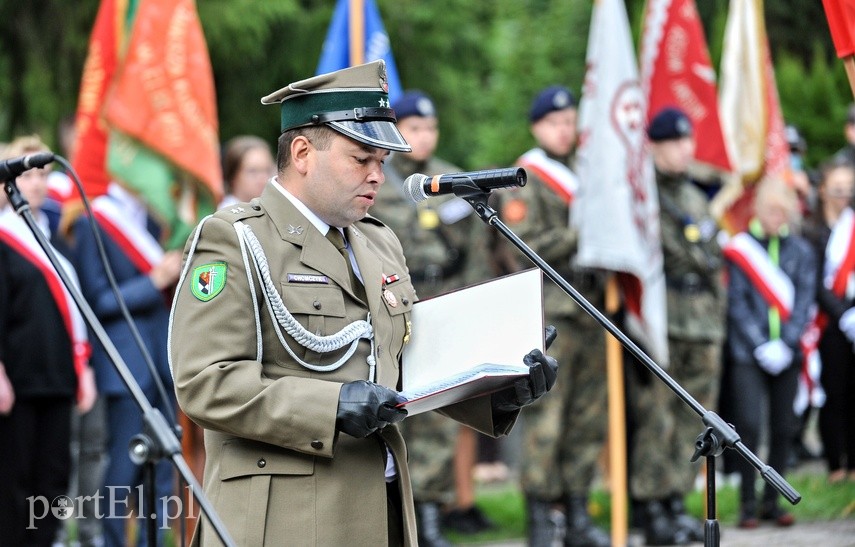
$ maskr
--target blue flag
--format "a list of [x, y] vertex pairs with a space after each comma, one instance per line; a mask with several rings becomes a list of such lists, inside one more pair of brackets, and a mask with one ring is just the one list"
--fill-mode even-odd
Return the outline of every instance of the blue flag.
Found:
[[[389, 37], [384, 27], [374, 0], [364, 0], [364, 58], [363, 62], [370, 62], [381, 58], [385, 61], [389, 90], [390, 101], [394, 102], [400, 97], [402, 90], [396, 66], [392, 54]], [[316, 74], [322, 74], [342, 69], [350, 66], [350, 0], [338, 0], [323, 46], [319, 63]]]

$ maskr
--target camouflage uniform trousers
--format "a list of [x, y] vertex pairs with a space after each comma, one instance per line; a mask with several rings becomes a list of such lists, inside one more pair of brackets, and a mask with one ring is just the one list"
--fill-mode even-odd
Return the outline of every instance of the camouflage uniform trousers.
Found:
[[607, 424], [607, 388], [605, 358], [605, 338], [603, 328], [585, 313], [574, 317], [547, 317], [547, 323], [557, 327], [558, 336], [548, 353], [556, 358], [559, 364], [558, 380], [552, 390], [538, 401], [523, 410], [524, 425], [521, 470], [521, 486], [526, 495], [545, 500], [555, 500], [564, 495], [587, 495], [596, 474], [599, 456], [603, 447]]
[[[684, 495], [692, 489], [701, 462], [689, 463], [695, 449], [695, 440], [706, 429], [699, 416], [658, 378], [652, 378], [646, 386], [633, 385], [635, 393], [632, 411], [637, 423], [630, 460], [630, 491], [633, 498], [640, 500], [662, 499], [671, 495]], [[719, 342], [681, 340], [669, 338], [669, 366], [667, 373], [702, 405], [709, 410], [713, 410], [718, 394], [721, 365], [721, 346]], [[643, 367], [639, 362], [632, 365]]]
[[427, 412], [406, 418], [401, 424], [401, 430], [407, 445], [408, 463], [415, 502], [451, 504], [455, 500], [454, 461], [459, 423], [436, 412]]

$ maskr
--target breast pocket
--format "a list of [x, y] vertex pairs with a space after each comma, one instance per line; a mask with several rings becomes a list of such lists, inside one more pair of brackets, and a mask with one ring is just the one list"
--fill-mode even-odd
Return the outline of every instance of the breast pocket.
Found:
[[[325, 336], [335, 334], [351, 322], [347, 320], [344, 295], [340, 287], [329, 285], [298, 285], [283, 281], [281, 295], [286, 308], [303, 327], [311, 333], [318, 336]], [[292, 340], [289, 340], [292, 349], [308, 363], [319, 363], [330, 359], [330, 354], [322, 355], [314, 351], [304, 348]]]

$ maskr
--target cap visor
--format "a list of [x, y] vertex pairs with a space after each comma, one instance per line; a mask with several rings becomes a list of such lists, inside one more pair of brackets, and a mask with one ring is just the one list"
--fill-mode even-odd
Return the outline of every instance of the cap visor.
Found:
[[411, 152], [411, 148], [398, 130], [393, 122], [377, 120], [364, 122], [344, 121], [327, 122], [331, 128], [359, 142], [373, 147], [402, 152]]

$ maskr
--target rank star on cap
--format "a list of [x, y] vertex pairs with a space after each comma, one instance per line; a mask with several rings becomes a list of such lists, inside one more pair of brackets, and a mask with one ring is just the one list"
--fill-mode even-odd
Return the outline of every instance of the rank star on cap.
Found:
[[379, 107], [384, 108], [389, 108], [390, 104], [390, 103], [388, 99], [380, 98], [378, 102], [379, 102]]

